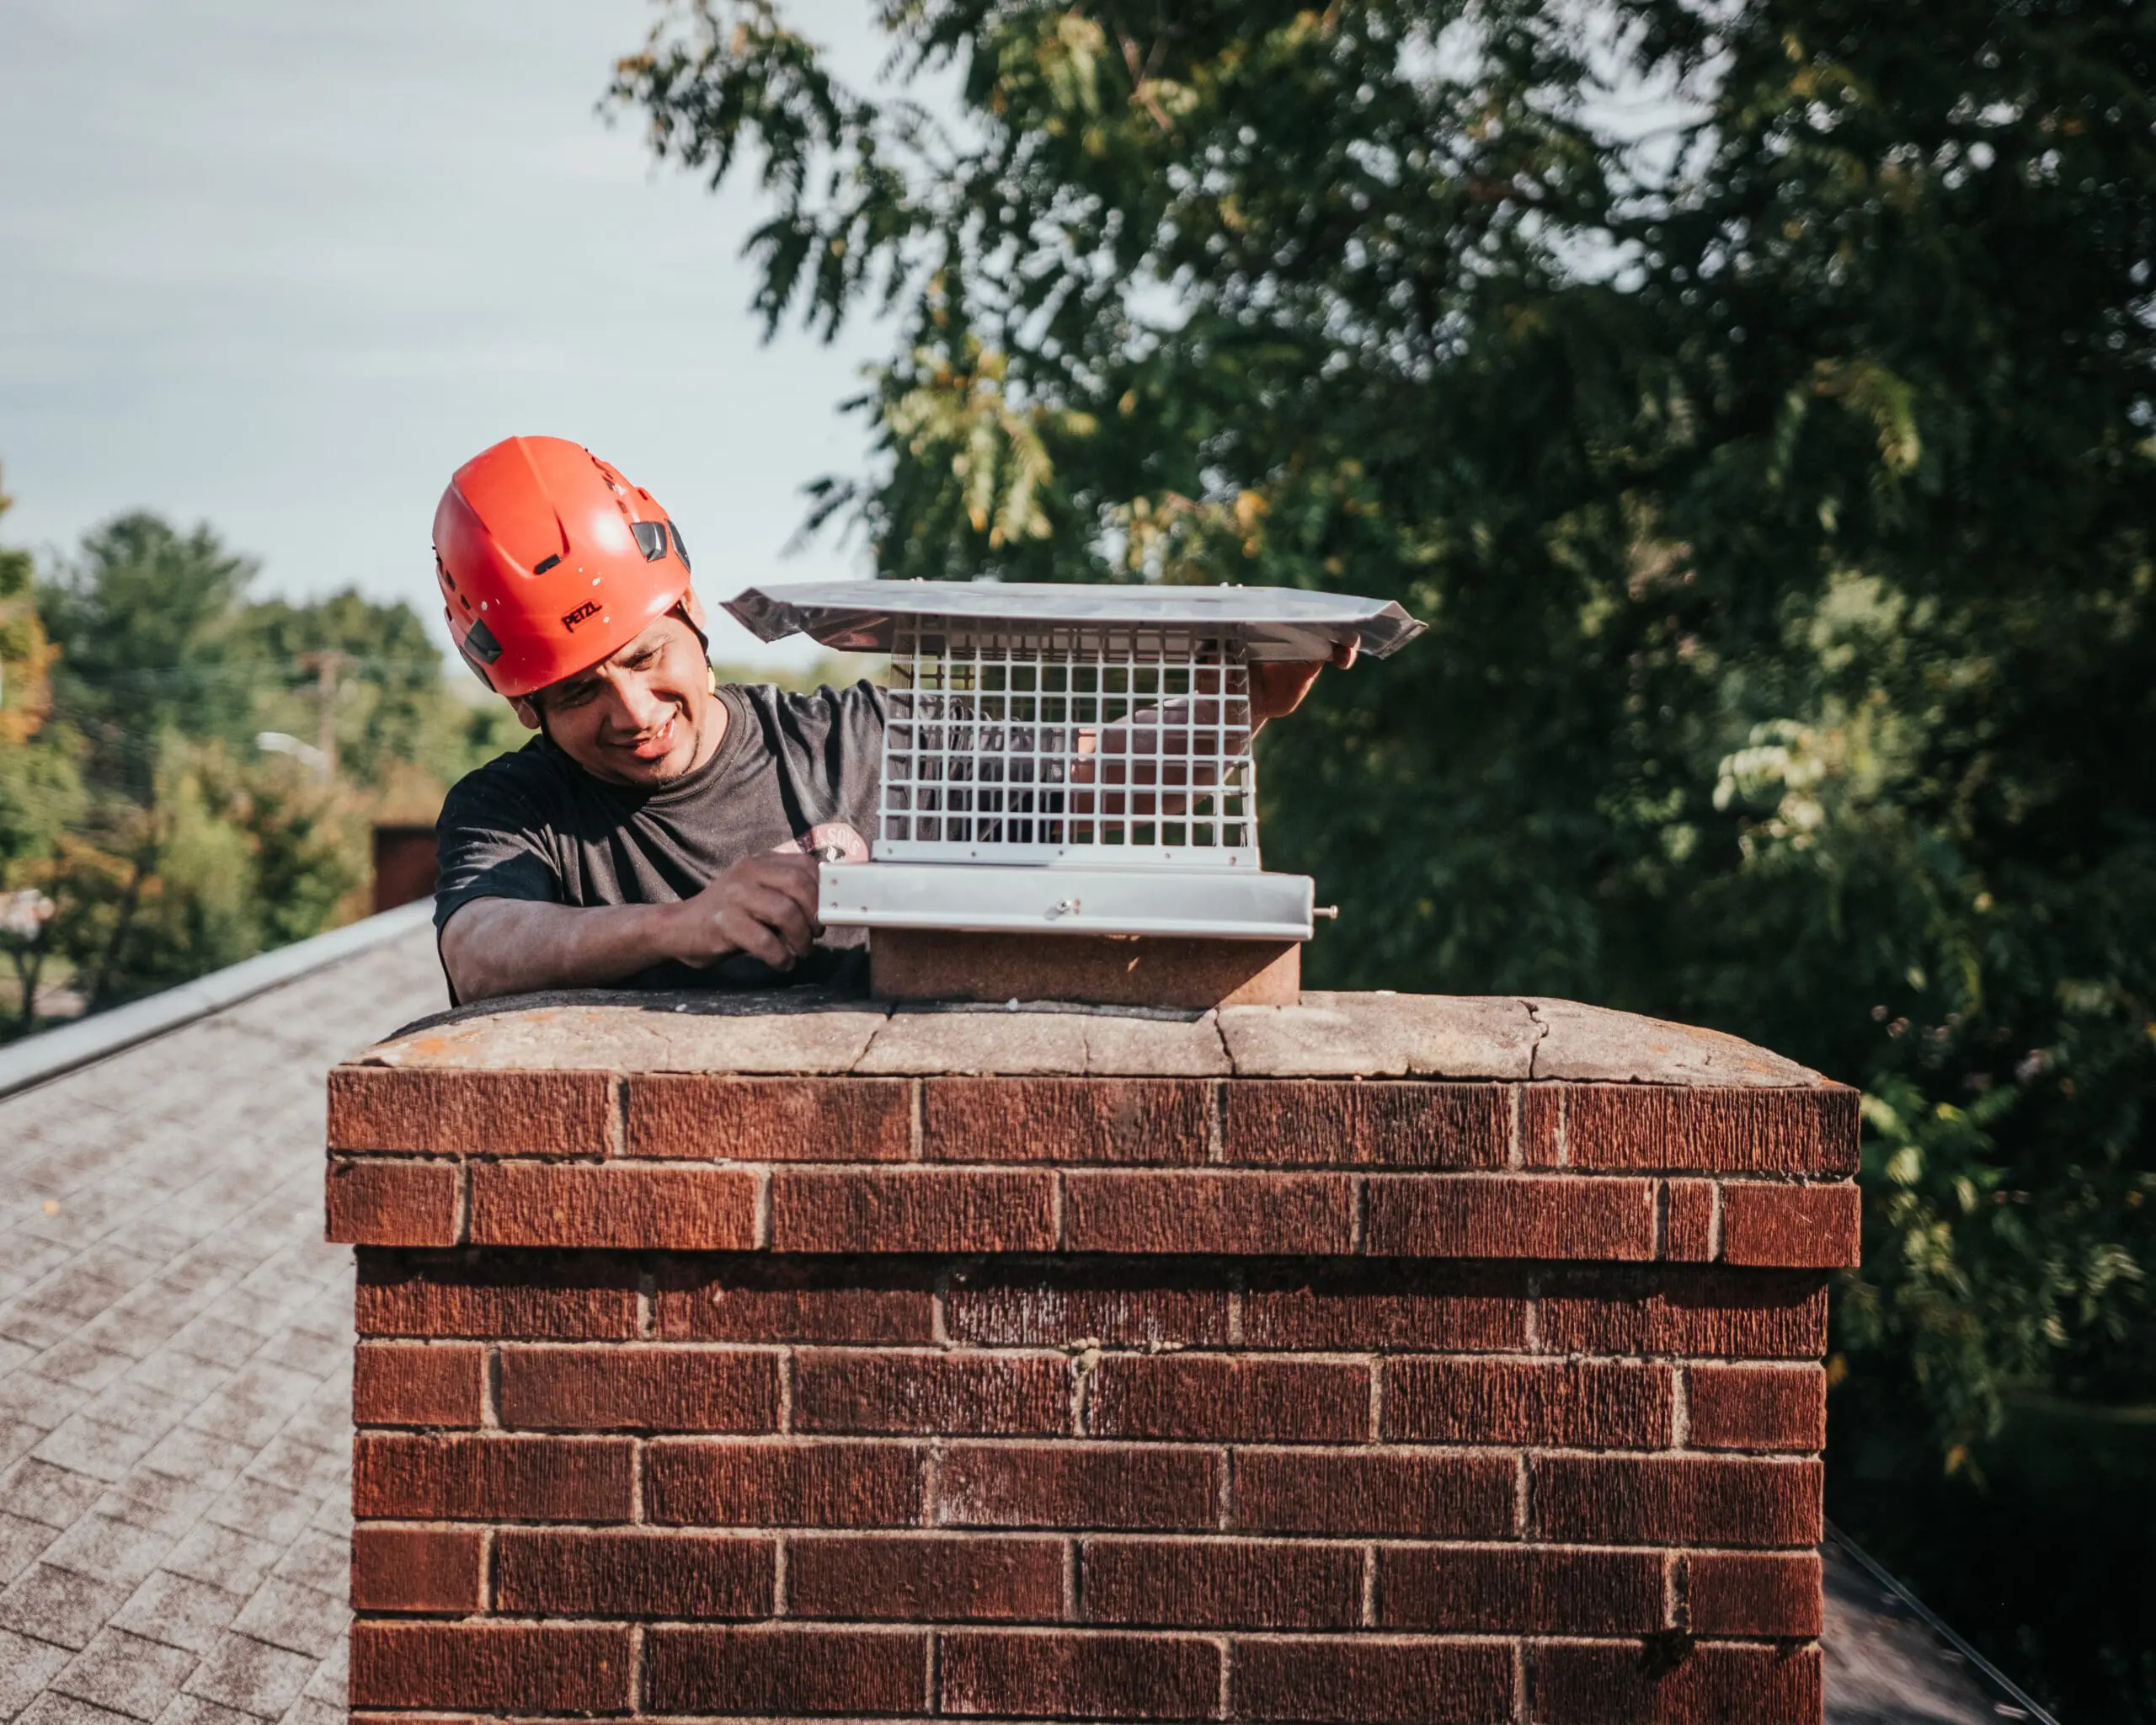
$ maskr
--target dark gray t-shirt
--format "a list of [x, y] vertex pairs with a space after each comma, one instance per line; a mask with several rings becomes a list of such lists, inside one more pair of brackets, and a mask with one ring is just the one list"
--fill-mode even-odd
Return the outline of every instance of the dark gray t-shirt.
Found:
[[[711, 761], [653, 792], [608, 784], [588, 774], [543, 736], [466, 776], [448, 794], [438, 825], [437, 933], [457, 909], [478, 898], [504, 898], [588, 907], [686, 900], [737, 861], [778, 850], [837, 851], [864, 861], [874, 823], [885, 708], [883, 691], [866, 683], [799, 696], [767, 686], [723, 686], [718, 693], [729, 716], [726, 735]], [[763, 987], [782, 983], [838, 980], [857, 964], [864, 931], [832, 928], [798, 965], [782, 974], [740, 953], [702, 969], [670, 961], [627, 980], [628, 987]]]

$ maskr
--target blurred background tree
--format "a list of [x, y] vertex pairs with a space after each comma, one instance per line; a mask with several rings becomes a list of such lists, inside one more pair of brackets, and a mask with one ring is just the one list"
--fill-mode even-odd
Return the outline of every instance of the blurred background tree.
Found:
[[378, 605], [348, 590], [304, 605], [248, 598], [258, 567], [203, 525], [184, 533], [156, 515], [136, 512], [104, 524], [40, 579], [26, 553], [0, 553], [0, 942], [15, 971], [5, 1026], [15, 1033], [35, 1028], [40, 1010], [98, 1011], [366, 913], [371, 825], [379, 820], [431, 822], [451, 781], [523, 737], [504, 705], [461, 698], [420, 619], [403, 604]]
[[[817, 486], [814, 515], [857, 525], [889, 576], [1259, 581], [1384, 595], [1432, 622], [1432, 635], [1390, 664], [1325, 680], [1306, 714], [1266, 737], [1267, 825], [1275, 863], [1318, 873], [1344, 916], [1311, 951], [1315, 982], [1565, 995], [1726, 1027], [1865, 1087], [1867, 1266], [1838, 1290], [1830, 1507], [2025, 1679], [2099, 1717], [2156, 1718], [2156, 1603], [2142, 1570], [2156, 1520], [2156, 1351], [2147, 1279], [2156, 1254], [2156, 791], [2151, 271], [2156, 253], [2156, 13], [2117, 0], [1882, 8], [1848, 0], [1447, 4], [885, 0], [894, 77], [878, 92], [848, 88], [763, 0], [678, 4], [615, 84], [663, 157], [763, 186], [761, 312], [827, 334], [861, 312], [895, 318], [894, 353], [857, 403], [873, 444], [868, 473]], [[947, 126], [905, 95], [913, 81], [957, 92]]]
[[[48, 728], [52, 701], [50, 671], [54, 652], [37, 611], [33, 560], [26, 552], [0, 548], [0, 947], [10, 961], [19, 1005], [12, 1026], [0, 1016], [0, 1036], [30, 1025], [31, 1009], [50, 948], [50, 926], [55, 906], [43, 886], [63, 830], [83, 810], [83, 790], [70, 740]], [[10, 500], [0, 491], [0, 516], [4, 516]]]

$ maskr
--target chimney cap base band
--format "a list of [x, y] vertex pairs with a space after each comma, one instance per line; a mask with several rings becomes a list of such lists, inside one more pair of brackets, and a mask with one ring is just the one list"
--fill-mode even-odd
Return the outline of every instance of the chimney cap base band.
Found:
[[1312, 936], [1314, 882], [1307, 876], [1230, 868], [1117, 868], [1083, 866], [874, 862], [826, 865], [819, 870], [819, 918], [829, 926], [1086, 935], [1170, 935], [1230, 939], [1308, 941]]

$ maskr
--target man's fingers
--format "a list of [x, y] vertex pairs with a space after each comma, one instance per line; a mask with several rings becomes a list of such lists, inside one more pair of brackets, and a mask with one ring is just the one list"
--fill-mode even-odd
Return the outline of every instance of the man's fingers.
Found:
[[1335, 644], [1330, 662], [1342, 670], [1351, 669], [1359, 656], [1359, 638], [1351, 637]]
[[740, 901], [743, 909], [758, 922], [775, 932], [790, 951], [797, 955], [805, 953], [813, 941], [813, 911], [805, 910], [792, 895], [774, 886], [760, 886], [744, 895]]
[[736, 865], [739, 871], [760, 886], [783, 892], [799, 905], [812, 921], [815, 921], [819, 899], [819, 859], [798, 853], [772, 853]]
[[786, 895], [797, 904], [812, 923], [816, 921], [819, 901], [819, 884], [818, 865], [814, 858], [798, 858], [803, 866], [787, 866], [772, 872], [767, 878], [767, 883]]
[[787, 969], [793, 960], [780, 933], [737, 899], [718, 913], [715, 920], [717, 930], [726, 948], [748, 954], [776, 969]]
[[734, 937], [734, 943], [739, 949], [776, 969], [787, 969], [794, 959], [779, 937], [768, 927], [753, 919], [744, 916], [739, 933]]

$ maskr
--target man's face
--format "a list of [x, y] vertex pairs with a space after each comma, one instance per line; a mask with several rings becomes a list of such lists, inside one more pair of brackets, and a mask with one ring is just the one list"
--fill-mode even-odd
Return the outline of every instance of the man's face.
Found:
[[515, 702], [520, 719], [534, 729], [543, 724], [548, 737], [582, 767], [600, 779], [623, 785], [649, 788], [678, 778], [704, 758], [700, 745], [712, 721], [713, 697], [703, 649], [695, 632], [678, 616], [669, 613], [601, 663]]

